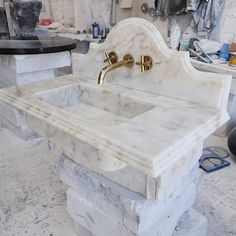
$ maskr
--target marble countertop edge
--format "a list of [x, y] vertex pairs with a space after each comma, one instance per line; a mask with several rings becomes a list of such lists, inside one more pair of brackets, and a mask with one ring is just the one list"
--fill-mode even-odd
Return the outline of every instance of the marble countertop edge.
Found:
[[[163, 171], [167, 162], [173, 162], [182, 156], [182, 151], [183, 153], [187, 152], [186, 147], [187, 146], [191, 147], [193, 144], [199, 142], [197, 137], [201, 137], [202, 140], [212, 133], [223, 123], [228, 120], [227, 112], [223, 115], [214, 117], [202, 127], [198, 127], [198, 131], [191, 133], [184, 138], [178, 141], [174, 146], [178, 146], [175, 148], [171, 146], [163, 152], [159, 153], [156, 158], [145, 157], [145, 153], [140, 153], [127, 147], [126, 148], [122, 145], [117, 145], [111, 140], [106, 140], [106, 138], [96, 134], [95, 138], [94, 133], [89, 135], [89, 133], [85, 129], [83, 133], [76, 134], [76, 129], [70, 134], [81, 140], [81, 138], [86, 139], [85, 141], [90, 142], [92, 146], [98, 147], [103, 150], [110, 155], [126, 163], [136, 167], [138, 169], [145, 171], [145, 173], [150, 174], [154, 176], [159, 173], [158, 171], [161, 167], [162, 171]], [[18, 98], [18, 103], [15, 101], [13, 101], [15, 106], [19, 105], [19, 109], [23, 110], [41, 121], [43, 118], [43, 114], [38, 113], [38, 117], [35, 117], [35, 112], [31, 112], [27, 109], [24, 110], [22, 104]], [[53, 125], [50, 119], [43, 120], [48, 123], [49, 126], [53, 126], [58, 129], [63, 129], [63, 123], [61, 127], [58, 122], [53, 122]], [[179, 155], [174, 156], [170, 155], [175, 149], [179, 149]], [[71, 132], [64, 127], [64, 132], [69, 133]], [[95, 143], [91, 143], [91, 138], [93, 138], [94, 142]], [[6, 102], [9, 102], [9, 99], [6, 99]], [[208, 126], [208, 132], [205, 131]], [[166, 157], [170, 157], [168, 161]], [[107, 145], [110, 145], [108, 150]]]

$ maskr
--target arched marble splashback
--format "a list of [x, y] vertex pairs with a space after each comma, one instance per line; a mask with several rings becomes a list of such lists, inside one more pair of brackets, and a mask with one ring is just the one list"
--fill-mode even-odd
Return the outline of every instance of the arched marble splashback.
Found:
[[118, 55], [120, 61], [126, 53], [132, 54], [137, 63], [140, 59], [140, 55], [148, 55], [153, 58], [154, 64], [152, 70], [141, 74], [140, 66], [135, 65], [132, 69], [123, 68], [113, 71], [107, 75], [105, 83], [112, 83], [117, 85], [136, 89], [183, 100], [199, 103], [205, 106], [213, 107], [220, 110], [225, 108], [227, 104], [229, 89], [230, 91], [231, 76], [225, 75], [221, 75], [198, 71], [192, 66], [187, 52], [180, 52], [174, 51], [168, 48], [157, 28], [148, 21], [138, 18], [129, 18], [122, 21], [114, 27], [103, 44], [90, 44], [90, 51], [85, 55], [73, 53], [73, 72], [79, 75], [82, 79], [86, 78], [93, 79], [95, 84], [100, 71], [106, 64], [103, 62], [105, 57], [104, 52], [115, 51]]

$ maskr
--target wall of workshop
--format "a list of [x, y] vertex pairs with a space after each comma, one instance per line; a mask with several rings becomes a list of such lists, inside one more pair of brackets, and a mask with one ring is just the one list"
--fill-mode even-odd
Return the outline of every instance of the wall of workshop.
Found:
[[153, 23], [158, 29], [161, 33], [165, 40], [166, 38], [167, 40], [168, 32], [168, 23], [171, 27], [175, 21], [176, 22], [180, 25], [180, 27], [183, 33], [187, 31], [192, 34], [194, 35], [197, 33], [194, 33], [192, 26], [191, 28], [191, 23], [193, 19], [191, 14], [187, 14], [178, 16], [174, 16], [169, 18], [171, 20], [166, 20], [168, 19], [159, 17], [157, 18], [150, 17], [148, 13], [144, 14], [141, 10], [141, 5], [145, 2], [147, 3], [149, 7], [154, 7], [154, 0], [135, 0], [135, 2], [134, 6], [132, 10], [132, 16], [136, 16], [147, 20]]
[[236, 0], [225, 0], [225, 4], [221, 20], [221, 30], [219, 35], [219, 39], [223, 42], [227, 42], [229, 43], [236, 42]]
[[[220, 42], [227, 42], [229, 43], [236, 42], [236, 0], [225, 0], [225, 5], [220, 18], [218, 27], [212, 36], [212, 38]], [[148, 2], [149, 6], [153, 6], [153, 0], [136, 0], [136, 3], [133, 9], [133, 15], [146, 19], [152, 22], [153, 22], [160, 31], [165, 39], [167, 38], [167, 21], [159, 18], [155, 20], [147, 14], [143, 14], [140, 9], [143, 2]], [[180, 25], [182, 32], [186, 32], [187, 31], [193, 35], [193, 36], [197, 36], [196, 35], [193, 25], [191, 13], [190, 13], [183, 16], [176, 16], [172, 18], [172, 23], [176, 22]]]
[[[91, 23], [95, 21], [109, 26], [110, 18], [111, 0], [43, 0], [44, 4], [44, 8], [41, 17], [52, 17], [54, 21], [62, 22], [66, 27], [77, 27], [79, 28], [90, 27]], [[225, 0], [225, 6], [222, 12], [221, 19], [219, 23], [219, 29], [213, 37], [219, 41], [224, 42], [229, 42], [236, 41], [236, 0]], [[154, 6], [154, 0], [134, 0], [134, 4], [132, 9], [123, 9], [117, 8], [117, 21], [132, 16], [136, 17], [140, 17], [148, 20], [154, 24], [159, 30], [162, 34], [165, 39], [167, 38], [168, 25], [168, 21], [160, 18], [154, 19], [147, 14], [143, 14], [141, 11], [141, 7], [142, 3], [147, 2], [149, 6]], [[191, 14], [187, 14], [183, 16], [176, 16], [172, 18], [172, 23], [176, 21], [180, 25], [183, 33], [187, 31], [194, 35], [196, 35], [194, 32], [194, 28], [191, 26], [192, 18]]]
[[[110, 21], [111, 4], [111, 0], [89, 0], [83, 1], [85, 0], [43, 0], [44, 4], [44, 8], [41, 15], [41, 18], [51, 17], [55, 21], [57, 21], [63, 24], [67, 27], [86, 28], [90, 27], [93, 22], [97, 22], [105, 25], [109, 25]], [[131, 10], [117, 8], [117, 21], [131, 16]]]

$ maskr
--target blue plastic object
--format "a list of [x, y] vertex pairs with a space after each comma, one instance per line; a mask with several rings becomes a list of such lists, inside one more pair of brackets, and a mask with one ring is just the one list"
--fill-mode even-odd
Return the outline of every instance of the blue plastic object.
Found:
[[230, 166], [230, 162], [218, 157], [208, 157], [204, 159], [202, 159], [199, 161], [200, 167], [201, 168], [208, 173], [209, 173], [219, 170], [228, 166]]
[[199, 161], [200, 168], [202, 168], [205, 172], [210, 173], [221, 169], [226, 167], [230, 165], [230, 162], [225, 160], [225, 158], [229, 157], [229, 152], [225, 149], [220, 147], [216, 147], [212, 146], [214, 147], [208, 147], [203, 149], [203, 153]]
[[224, 43], [220, 51], [219, 58], [220, 59], [225, 61], [229, 61], [230, 57], [230, 45], [228, 43]]

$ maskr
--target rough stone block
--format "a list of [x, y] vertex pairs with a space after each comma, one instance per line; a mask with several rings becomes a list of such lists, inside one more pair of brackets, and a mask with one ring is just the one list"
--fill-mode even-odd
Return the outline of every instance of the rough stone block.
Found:
[[[67, 208], [70, 215], [77, 223], [82, 225], [86, 228], [93, 234], [97, 236], [102, 236], [109, 235], [118, 236], [122, 235], [127, 236], [137, 235], [142, 236], [151, 236], [155, 235], [160, 236], [164, 236], [171, 235], [175, 228], [179, 219], [184, 212], [191, 207], [195, 198], [195, 188], [193, 185], [189, 185], [183, 190], [182, 194], [173, 199], [167, 199], [167, 201], [159, 203], [157, 201], [153, 202], [147, 201], [130, 201], [129, 203], [130, 207], [125, 209], [121, 213], [123, 217], [115, 218], [112, 209], [102, 203], [103, 200], [92, 202], [86, 198], [83, 197], [71, 188], [67, 192]], [[130, 214], [131, 208], [136, 213], [133, 217], [133, 219], [127, 218], [127, 214]]]
[[162, 200], [169, 196], [178, 186], [181, 186], [183, 181], [188, 178], [189, 172], [197, 163], [202, 153], [202, 143], [200, 143], [188, 153], [179, 161], [170, 166], [169, 170], [164, 172], [159, 176], [157, 178], [153, 178], [144, 174], [141, 172], [129, 166], [121, 170], [114, 172], [95, 171], [100, 175], [101, 175], [126, 188], [133, 192], [140, 194], [145, 198], [151, 200]]
[[115, 236], [135, 236], [135, 234], [125, 229], [122, 225], [115, 222], [113, 220], [110, 216], [105, 214], [88, 201], [86, 199], [78, 198], [77, 193], [72, 190], [68, 190], [67, 195], [67, 196], [70, 200], [67, 204], [67, 209], [69, 214], [75, 222], [88, 230], [91, 234], [91, 235], [100, 236], [106, 236], [110, 235]]
[[152, 200], [160, 200], [164, 199], [170, 195], [174, 190], [176, 188], [181, 185], [185, 178], [189, 176], [189, 171], [195, 166], [199, 159], [202, 153], [202, 144], [200, 143], [175, 164], [171, 165], [168, 171], [166, 171], [156, 178], [151, 177], [146, 175], [135, 169], [130, 167], [127, 167], [119, 171], [113, 172], [97, 172], [100, 174], [125, 187], [132, 191], [136, 192], [140, 194], [146, 198]]
[[178, 223], [172, 236], [197, 236], [201, 235], [202, 236], [206, 236], [207, 234], [207, 230], [208, 222], [206, 218], [193, 209], [191, 209], [185, 213], [180, 219], [178, 222]]
[[54, 69], [60, 68], [71, 65], [70, 53], [68, 51], [64, 52], [55, 53], [47, 54], [23, 55], [0, 55], [0, 82], [8, 86], [12, 86], [26, 84], [55, 77]]
[[[149, 230], [158, 226], [157, 222], [159, 222], [159, 235], [165, 235], [167, 229], [172, 233], [181, 215], [190, 208], [194, 202], [200, 173], [198, 167], [194, 167], [189, 173], [188, 177], [182, 183], [182, 185], [176, 188], [169, 197], [161, 201], [159, 200], [154, 201], [148, 200], [141, 195], [134, 192], [94, 172], [88, 170], [75, 163], [65, 156], [62, 156], [60, 161], [61, 175], [61, 179], [74, 190], [70, 190], [68, 193], [68, 206], [72, 206], [73, 210], [80, 214], [79, 211], [81, 204], [77, 204], [78, 208], [79, 209], [75, 210], [76, 205], [76, 201], [83, 201], [83, 199], [92, 204], [91, 213], [92, 214], [94, 207], [98, 208], [103, 214], [109, 216], [113, 220], [115, 224], [120, 224], [131, 232], [138, 233], [141, 235], [147, 235]], [[163, 221], [166, 222], [167, 227], [162, 227]]]

